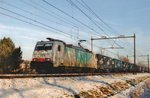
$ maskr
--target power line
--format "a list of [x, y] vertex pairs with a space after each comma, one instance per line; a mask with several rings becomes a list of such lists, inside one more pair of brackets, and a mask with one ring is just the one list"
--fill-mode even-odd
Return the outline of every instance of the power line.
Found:
[[[115, 33], [119, 34], [117, 32], [105, 22], [92, 10], [83, 0], [80, 1], [87, 7], [84, 8], [86, 8], [97, 18], [109, 28], [114, 31], [115, 31]], [[77, 1], [79, 2], [78, 0]], [[82, 3], [80, 3], [80, 4], [81, 4]]]
[[[89, 11], [91, 14], [94, 15], [95, 17], [98, 18], [103, 24], [107, 25], [106, 23], [104, 23], [104, 21], [101, 18], [99, 19], [95, 12], [92, 11], [92, 9], [87, 4], [85, 4], [85, 2], [83, 0], [82, 3], [79, 0], [76, 0], [82, 7], [85, 8], [86, 10]], [[101, 24], [98, 21], [94, 21], [98, 24], [103, 28], [107, 29], [109, 31], [108, 28], [105, 27], [106, 27]], [[69, 0], [67, 0], [68, 2]], [[83, 4], [82, 4], [83, 3]]]
[[60, 9], [46, 1], [47, 0], [42, 0], [42, 1], [52, 7], [61, 12], [67, 16], [71, 18], [77, 22], [81, 24], [91, 30], [97, 33], [99, 37], [99, 33], [89, 26], [79, 20], [75, 18], [69, 14]]
[[49, 30], [48, 31], [50, 30], [46, 28], [39, 25], [33, 24], [35, 23], [28, 22], [19, 18], [18, 18], [14, 16], [13, 16], [0, 12], [0, 14], [6, 16], [20, 21], [34, 26], [39, 27], [45, 30]]
[[[75, 18], [67, 13], [63, 11], [55, 6], [51, 4], [45, 0], [41, 0], [44, 2], [54, 8], [61, 12], [69, 17], [70, 17], [76, 21], [80, 23], [90, 29], [94, 31], [98, 34], [100, 34], [92, 28], [80, 21]], [[121, 47], [121, 46], [117, 44], [117, 45]]]
[[[45, 8], [46, 7], [43, 7], [37, 3], [32, 1], [31, 1], [33, 4], [27, 2], [23, 0], [19, 0], [24, 3], [25, 3], [25, 4], [30, 6], [36, 9], [38, 9], [38, 11], [40, 11], [48, 15], [60, 20], [61, 21], [68, 24], [74, 26], [72, 27], [77, 27], [76, 24], [68, 20], [67, 20], [63, 17], [58, 14], [57, 14], [54, 12]], [[36, 4], [38, 6], [35, 6]], [[33, 5], [34, 3], [35, 5]], [[40, 9], [41, 8], [43, 9]], [[50, 13], [49, 14], [49, 12], [50, 12]]]
[[[83, 6], [83, 7], [93, 14], [92, 15], [94, 15], [96, 18], [98, 18], [103, 24], [105, 24], [108, 28], [111, 29], [112, 31], [115, 31], [116, 34], [120, 35], [119, 33], [116, 32], [116, 30], [114, 30], [112, 27], [109, 26], [106, 22], [103, 21], [84, 1], [84, 0], [81, 0], [81, 2], [78, 1], [78, 0], [77, 1], [81, 6]], [[98, 24], [100, 23], [97, 22]], [[103, 25], [100, 24], [101, 26]], [[83, 2], [81, 3], [81, 2]], [[82, 4], [82, 3], [84, 3]], [[85, 4], [83, 5], [83, 4]]]
[[71, 1], [73, 0], [67, 0], [70, 4], [74, 5], [74, 7], [78, 9], [80, 11], [93, 23], [95, 24], [93, 25], [95, 25], [108, 36], [107, 33], [105, 33], [103, 29], [95, 23], [96, 22], [92, 20], [92, 18], [83, 11], [73, 2]]
[[[92, 15], [94, 15], [98, 20], [100, 20], [104, 25], [107, 26], [109, 29], [114, 30], [112, 31], [113, 34], [113, 31], [115, 31], [118, 35], [121, 35], [117, 33], [112, 27], [109, 26], [106, 22], [104, 22], [83, 0], [81, 0], [81, 2], [79, 0], [76, 0], [81, 6], [84, 7], [85, 9], [88, 10], [89, 12], [92, 13]], [[102, 25], [99, 22], [95, 21], [97, 23], [101, 26], [109, 31], [107, 28]], [[81, 2], [83, 2], [81, 3]], [[82, 4], [82, 3], [84, 3]], [[69, 1], [69, 0], [68, 0]]]
[[104, 33], [108, 36], [109, 36], [97, 23], [88, 15], [80, 8], [71, 0], [67, 0], [70, 4], [74, 5], [75, 9], [76, 8], [86, 16], [91, 22], [95, 25]]
[[[34, 22], [37, 20], [32, 20]], [[48, 25], [46, 26], [45, 24], [46, 28]], [[30, 14], [31, 14], [31, 13], [30, 12]], [[31, 18], [30, 17], [30, 19], [31, 19]], [[36, 23], [37, 23], [37, 22], [36, 21]], [[42, 25], [42, 24], [41, 23], [41, 25]], [[52, 28], [51, 27], [51, 29], [52, 29]], [[56, 29], [56, 31], [57, 31], [57, 30]], [[62, 33], [62, 32], [61, 31], [61, 33]], [[66, 35], [66, 32], [65, 33]], [[68, 36], [68, 33], [67, 34]]]
[[51, 20], [46, 17], [41, 16], [37, 14], [31, 12], [20, 8], [9, 3], [2, 1], [0, 1], [0, 3], [2, 3], [12, 7], [20, 10], [29, 14], [33, 15], [42, 19], [47, 20], [50, 22], [56, 23], [60, 25], [65, 26], [62, 24]]
[[[81, 24], [85, 26], [93, 31], [95, 31], [98, 35], [99, 33], [92, 28], [85, 24], [80, 21], [67, 13], [58, 8], [45, 0], [41, 0], [50, 6], [56, 9], [69, 17], [70, 17]], [[122, 47], [119, 45], [118, 45], [118, 46]]]
[[[9, 3], [4, 1], [0, 1], [0, 3], [2, 3], [11, 7], [15, 8], [24, 12], [35, 16], [48, 21], [51, 22], [56, 23], [62, 26], [65, 26], [62, 24], [51, 20], [46, 17], [41, 16], [37, 14], [31, 12], [20, 8]], [[77, 26], [72, 26], [75, 27]]]
[[[42, 26], [29, 22], [26, 21], [22, 19], [18, 18], [14, 16], [13, 16], [0, 12], [0, 14], [6, 16], [20, 21], [34, 26], [39, 27], [45, 30], [50, 31], [50, 30]], [[107, 51], [109, 52], [113, 54], [113, 52]], [[57, 31], [56, 33], [58, 33]], [[67, 35], [66, 37], [68, 37]], [[0, 8], [1, 8], [1, 7], [0, 6]], [[60, 34], [61, 34], [61, 33], [60, 32]], [[95, 46], [96, 46], [96, 45], [95, 44]], [[97, 45], [97, 47], [98, 47], [98, 46]]]
[[[110, 37], [97, 23], [96, 24], [94, 20], [92, 20], [92, 18], [84, 12], [81, 8], [78, 7], [72, 0], [67, 0], [67, 2], [68, 2], [80, 11], [81, 12], [93, 23], [102, 31], [108, 36]], [[92, 12], [100, 20], [106, 25], [110, 28], [110, 26], [107, 25], [102, 19], [100, 19], [93, 11]], [[115, 44], [118, 45], [120, 47], [121, 47], [118, 43], [115, 42], [115, 40], [113, 40]], [[92, 10], [90, 9], [90, 10]], [[85, 7], [85, 6], [84, 6]], [[91, 11], [90, 11], [91, 12]]]
[[[101, 27], [107, 29], [108, 31], [112, 32], [112, 33], [115, 32], [117, 34], [120, 35], [119, 33], [116, 32], [116, 30], [113, 29], [113, 28], [111, 27], [105, 22], [83, 0], [81, 0], [81, 2], [79, 0], [76, 0], [84, 8], [89, 11], [94, 16], [99, 20], [105, 25], [104, 27], [102, 24], [99, 23], [98, 21], [95, 21], [97, 24], [99, 24]], [[112, 31], [109, 31], [112, 30]], [[106, 27], [108, 27], [106, 28]], [[68, 0], [69, 1], [69, 0]], [[106, 27], [105, 26], [106, 26]], [[109, 28], [109, 29], [108, 29]]]
[[[51, 13], [53, 13], [54, 15], [59, 16], [60, 18], [62, 18], [62, 19], [60, 19], [62, 21], [69, 24], [69, 25], [72, 25], [73, 27], [77, 27], [77, 24], [69, 20], [68, 20], [67, 19], [59, 15], [59, 14], [56, 14], [56, 13], [44, 7], [39, 4], [37, 2], [35, 2], [35, 0], [34, 1], [31, 0], [31, 1], [33, 4], [36, 4], [39, 7], [43, 8], [44, 9], [51, 12]], [[62, 20], [62, 19], [64, 19]], [[59, 19], [59, 18], [58, 19]], [[65, 21], [64, 21], [65, 20]]]
[[[44, 12], [45, 14], [52, 16], [51, 14], [53, 14], [56, 15], [57, 17], [54, 16], [55, 18], [57, 18], [62, 21], [63, 18], [63, 23], [65, 19], [65, 23], [67, 23], [73, 26], [73, 27], [80, 28], [77, 26], [78, 25], [64, 18], [65, 18], [55, 13], [50, 10], [49, 10], [47, 8], [43, 7], [41, 5], [35, 2], [32, 1], [32, 3], [36, 4], [37, 6], [34, 5], [24, 1], [24, 0], [21, 0], [21, 2], [25, 3], [26, 4], [34, 8], [40, 10], [41, 12]], [[49, 13], [49, 11], [51, 11], [51, 14]], [[39, 9], [42, 8], [43, 10]], [[58, 18], [58, 15], [60, 18]], [[47, 11], [45, 11], [46, 9]], [[61, 20], [60, 18], [62, 18]], [[89, 32], [88, 33], [90, 34]], [[37, 6], [39, 6], [37, 7]], [[39, 7], [41, 7], [39, 8]], [[47, 11], [48, 11], [48, 12]], [[70, 23], [69, 23], [70, 22]]]
[[122, 38], [120, 39], [133, 38], [134, 40], [134, 65], [136, 65], [136, 38], [135, 34], [132, 36], [124, 36], [112, 37], [106, 38], [108, 37], [98, 38], [91, 38], [91, 51], [93, 51], [93, 41], [96, 40], [103, 40], [114, 39], [118, 39]]
[[[0, 7], [2, 9], [17, 15], [29, 20], [33, 21], [34, 22], [38, 23], [47, 27], [47, 25], [43, 24], [43, 23], [36, 21], [38, 20], [34, 20], [32, 19], [17, 13], [4, 8]], [[13, 16], [8, 15], [3, 13], [0, 13], [0, 14], [13, 18], [26, 23], [39, 27], [45, 29], [49, 31], [50, 30], [46, 28], [39, 25], [34, 24], [30, 22], [28, 22], [26, 21]], [[57, 31], [59, 30], [55, 29], [53, 30], [57, 30]], [[64, 32], [63, 32], [63, 33], [67, 34]], [[48, 26], [48, 27], [49, 27], [50, 26]]]
[[[76, 8], [80, 11], [93, 23], [95, 24], [93, 25], [95, 25], [104, 33], [109, 37], [110, 37], [100, 26], [96, 24], [94, 20], [81, 9], [71, 0], [67, 0], [70, 4], [75, 6], [75, 8]], [[121, 46], [119, 44], [114, 41], [116, 40], [113, 40], [115, 44], [119, 46], [120, 48]]]
[[19, 16], [32, 21], [44, 26], [45, 26], [54, 30], [58, 31], [67, 35], [71, 35], [70, 34], [57, 29], [50, 26], [46, 24], [40, 22], [36, 20], [30, 18], [17, 13], [10, 10], [6, 9], [2, 7], [0, 7], [0, 9], [2, 9], [6, 11], [10, 12]]
[[[117, 56], [117, 54], [108, 50], [105, 49], [105, 51], [106, 51], [112, 54]], [[103, 48], [95, 44], [92, 45], [98, 48], [103, 49]], [[91, 44], [88, 40], [87, 42], [89, 46]]]

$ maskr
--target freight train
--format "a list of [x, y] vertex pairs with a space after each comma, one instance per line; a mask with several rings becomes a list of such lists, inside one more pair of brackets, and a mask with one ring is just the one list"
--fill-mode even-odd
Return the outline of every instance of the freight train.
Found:
[[84, 48], [80, 46], [75, 46], [70, 44], [66, 44], [66, 43], [60, 40], [51, 38], [46, 38], [49, 40], [47, 41], [41, 41], [37, 42], [37, 43], [34, 50], [32, 60], [30, 66], [31, 68], [36, 70], [37, 73], [81, 73], [100, 72], [135, 72], [145, 71], [145, 68], [143, 71], [143, 68], [139, 66], [137, 66], [131, 63], [126, 62], [113, 58], [99, 54], [95, 54], [87, 49]]

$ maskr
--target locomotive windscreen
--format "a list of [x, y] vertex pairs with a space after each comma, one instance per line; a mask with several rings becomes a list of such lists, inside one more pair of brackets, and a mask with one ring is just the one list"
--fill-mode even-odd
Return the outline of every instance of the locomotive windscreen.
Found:
[[37, 44], [35, 50], [51, 50], [52, 48], [52, 43], [39, 43], [41, 44]]

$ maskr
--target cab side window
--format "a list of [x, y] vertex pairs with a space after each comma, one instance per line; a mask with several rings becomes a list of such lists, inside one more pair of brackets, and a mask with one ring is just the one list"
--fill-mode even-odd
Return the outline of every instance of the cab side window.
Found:
[[61, 51], [61, 47], [62, 46], [58, 45], [58, 51]]

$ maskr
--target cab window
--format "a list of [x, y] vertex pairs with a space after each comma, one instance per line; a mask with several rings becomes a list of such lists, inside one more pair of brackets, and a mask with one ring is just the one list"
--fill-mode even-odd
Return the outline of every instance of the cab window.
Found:
[[58, 51], [61, 51], [61, 47], [62, 46], [58, 45]]

